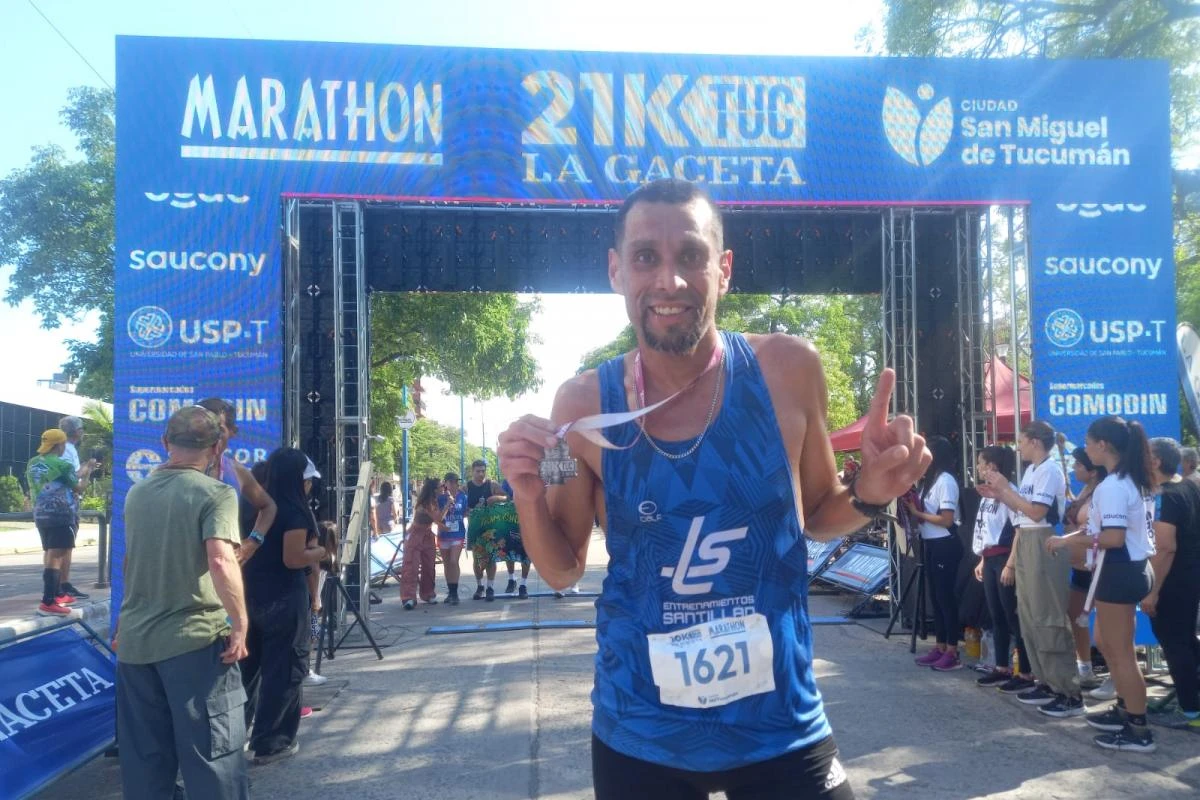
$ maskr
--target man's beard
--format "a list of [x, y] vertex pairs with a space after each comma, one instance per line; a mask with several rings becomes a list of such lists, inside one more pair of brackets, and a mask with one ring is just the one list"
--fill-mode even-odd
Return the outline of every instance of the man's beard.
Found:
[[695, 315], [692, 323], [684, 322], [670, 328], [666, 336], [660, 336], [652, 331], [649, 324], [650, 318], [654, 313], [649, 307], [642, 310], [641, 326], [643, 337], [648, 347], [657, 351], [673, 355], [684, 355], [693, 352], [703, 336], [711, 319], [706, 309]]

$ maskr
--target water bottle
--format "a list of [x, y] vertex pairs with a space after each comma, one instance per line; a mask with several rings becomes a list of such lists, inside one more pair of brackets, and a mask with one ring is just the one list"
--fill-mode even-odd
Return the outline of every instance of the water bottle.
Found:
[[981, 641], [979, 628], [967, 627], [964, 633], [964, 650], [967, 658], [973, 661], [979, 661], [981, 656]]

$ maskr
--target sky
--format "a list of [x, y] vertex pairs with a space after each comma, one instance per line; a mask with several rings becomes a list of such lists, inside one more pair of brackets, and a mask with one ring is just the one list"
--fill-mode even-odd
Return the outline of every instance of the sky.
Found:
[[[27, 164], [33, 147], [53, 143], [72, 151], [75, 144], [58, 117], [69, 88], [82, 85], [99, 86], [114, 84], [115, 35], [278, 39], [542, 49], [811, 56], [856, 55], [856, 35], [865, 24], [878, 24], [882, 14], [880, 0], [801, 1], [743, 0], [735, 4], [710, 0], [607, 0], [595, 3], [519, 0], [345, 0], [334, 3], [305, 0], [209, 0], [203, 3], [177, 3], [158, 0], [0, 0], [0, 102], [6, 123], [0, 126], [0, 176]], [[494, 446], [495, 436], [521, 413], [548, 415], [556, 386], [575, 372], [582, 354], [611, 340], [626, 322], [620, 298], [613, 296], [544, 296], [544, 313], [534, 320], [533, 331], [543, 341], [533, 351], [542, 367], [543, 390], [515, 401], [465, 402], [467, 439]], [[25, 385], [53, 376], [67, 356], [63, 340], [93, 338], [96, 319], [66, 320], [57, 330], [45, 331], [28, 303], [16, 308], [0, 303], [0, 343], [5, 380]], [[443, 395], [435, 381], [426, 381], [429, 416], [448, 425], [459, 425], [459, 399]], [[11, 269], [0, 265], [0, 295], [6, 290]]]

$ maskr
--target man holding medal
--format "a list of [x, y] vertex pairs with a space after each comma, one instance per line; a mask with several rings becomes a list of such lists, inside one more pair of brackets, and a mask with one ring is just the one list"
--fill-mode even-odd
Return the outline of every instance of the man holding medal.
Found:
[[861, 468], [850, 486], [841, 486], [824, 422], [828, 396], [818, 354], [805, 340], [781, 334], [750, 336], [719, 332], [715, 325], [716, 301], [728, 291], [734, 254], [724, 247], [720, 211], [702, 189], [685, 181], [665, 180], [644, 185], [627, 198], [617, 215], [615, 248], [609, 251], [609, 282], [624, 299], [639, 347], [565, 383], [557, 393], [551, 421], [526, 415], [499, 437], [500, 470], [513, 485], [524, 545], [545, 581], [558, 590], [577, 582], [584, 571], [594, 517], [605, 527], [610, 562], [598, 605], [592, 753], [594, 790], [598, 800], [651, 796], [690, 798], [724, 790], [729, 797], [850, 798], [854, 795], [841, 765], [813, 676], [804, 534], [822, 541], [857, 530], [922, 475], [931, 458], [909, 417], [886, 420], [894, 374], [882, 374], [863, 435]]

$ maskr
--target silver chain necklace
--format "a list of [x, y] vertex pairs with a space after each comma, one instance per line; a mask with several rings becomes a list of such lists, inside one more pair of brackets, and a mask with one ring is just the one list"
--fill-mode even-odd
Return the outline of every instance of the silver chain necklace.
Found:
[[678, 454], [665, 451], [655, 442], [653, 437], [645, 429], [645, 420], [639, 420], [639, 426], [644, 437], [654, 451], [671, 460], [680, 460], [693, 454], [698, 448], [704, 439], [711, 425], [724, 381], [724, 372], [723, 367], [724, 353], [723, 351], [717, 365], [718, 373], [713, 395], [703, 429], [690, 446], [684, 451]]

